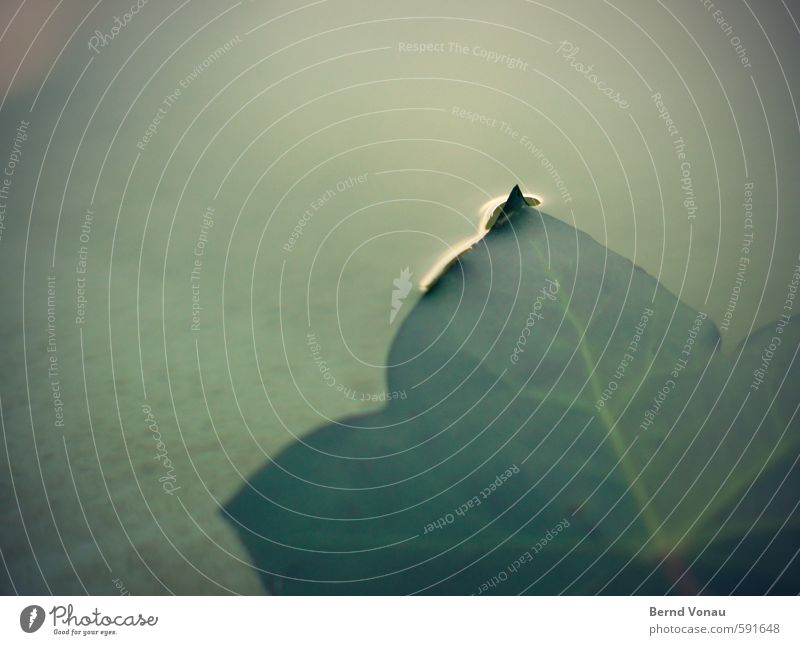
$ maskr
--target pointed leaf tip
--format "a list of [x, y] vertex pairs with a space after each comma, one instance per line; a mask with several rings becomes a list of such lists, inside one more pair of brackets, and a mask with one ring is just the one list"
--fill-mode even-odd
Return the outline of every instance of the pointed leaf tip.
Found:
[[503, 209], [507, 213], [509, 213], [521, 206], [526, 206], [527, 203], [518, 185], [515, 185], [511, 191], [507, 199]]

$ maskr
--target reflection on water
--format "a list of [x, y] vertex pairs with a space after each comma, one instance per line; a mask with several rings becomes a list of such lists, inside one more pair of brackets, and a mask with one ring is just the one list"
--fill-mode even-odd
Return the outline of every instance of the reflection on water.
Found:
[[[0, 148], [0, 269], [4, 275], [0, 396], [10, 467], [23, 515], [8, 493], [1, 539], [20, 592], [113, 592], [116, 577], [133, 593], [259, 592], [261, 587], [237, 538], [217, 510], [266, 459], [321, 425], [379, 409], [394, 391], [386, 382], [388, 351], [397, 330], [422, 296], [413, 288], [396, 308], [395, 282], [405, 269], [417, 285], [487, 221], [487, 205], [515, 184], [541, 199], [548, 213], [636, 262], [682, 299], [720, 323], [729, 316], [722, 342], [727, 353], [747, 334], [782, 314], [797, 255], [798, 122], [791, 91], [797, 84], [797, 33], [783, 6], [732, 5], [722, 10], [732, 36], [701, 5], [655, 6], [630, 0], [615, 2], [510, 3], [408, 2], [386, 6], [354, 0], [290, 3], [148, 2], [104, 45], [88, 46], [130, 8], [130, 0], [87, 5], [28, 1], [0, 41], [3, 144]], [[165, 457], [182, 490], [164, 495]], [[141, 412], [145, 404], [158, 422], [159, 446]], [[27, 139], [13, 152], [16, 131], [25, 123]]]
[[[420, 281], [420, 289], [424, 292], [428, 291], [438, 280], [443, 273], [457, 261], [462, 255], [470, 250], [483, 239], [489, 230], [499, 223], [504, 215], [503, 207], [505, 203], [505, 197], [491, 199], [480, 209], [481, 217], [477, 232], [473, 235], [453, 245], [444, 254], [434, 261], [433, 265]], [[535, 207], [541, 204], [541, 199], [533, 196], [525, 196], [526, 202], [530, 205]]]

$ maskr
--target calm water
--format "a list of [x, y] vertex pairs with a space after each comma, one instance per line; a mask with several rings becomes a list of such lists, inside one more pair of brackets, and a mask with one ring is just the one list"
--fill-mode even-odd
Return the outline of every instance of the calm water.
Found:
[[[112, 39], [113, 18], [129, 11], [130, 0], [56, 10], [35, 42], [55, 3], [41, 2], [23, 11], [0, 42], [4, 66], [0, 163], [6, 167], [0, 243], [3, 431], [14, 485], [3, 467], [3, 551], [18, 592], [117, 593], [116, 578], [132, 593], [255, 593], [262, 590], [245, 552], [218, 509], [276, 451], [330, 420], [379, 409], [388, 395], [384, 367], [394, 333], [419, 297], [418, 282], [450, 246], [475, 232], [487, 206], [517, 183], [543, 201], [542, 208], [636, 262], [681, 298], [722, 325], [725, 349], [779, 315], [798, 254], [798, 202], [797, 29], [783, 8], [730, 4], [721, 23], [699, 3], [581, 2], [403, 2], [390, 5], [332, 0], [299, 9], [291, 3], [145, 2]], [[397, 279], [408, 294], [393, 305]], [[13, 12], [0, 8], [3, 29]]]

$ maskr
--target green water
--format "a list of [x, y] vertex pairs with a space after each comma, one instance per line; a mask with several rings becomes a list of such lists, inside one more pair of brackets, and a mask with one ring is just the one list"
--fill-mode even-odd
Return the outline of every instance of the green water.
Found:
[[[332, 0], [302, 7], [286, 2], [146, 2], [114, 39], [94, 51], [87, 46], [96, 28], [106, 34], [131, 4], [128, 0], [78, 8], [44, 3], [21, 13], [0, 43], [4, 66], [0, 164], [10, 164], [0, 249], [3, 446], [2, 531], [6, 591], [117, 594], [117, 579], [132, 593], [261, 593], [247, 553], [218, 510], [271, 455], [333, 419], [379, 410], [387, 396], [385, 365], [394, 333], [419, 299], [418, 282], [448, 248], [476, 231], [487, 203], [506, 194], [515, 183], [541, 199], [543, 209], [637, 263], [685, 301], [722, 325], [725, 350], [781, 313], [798, 252], [798, 122], [794, 99], [798, 31], [783, 7], [734, 5], [722, 9], [748, 60], [701, 2], [665, 7], [637, 2], [405, 2], [388, 5]], [[391, 321], [393, 283], [407, 267], [414, 285]], [[744, 245], [749, 262], [736, 285]], [[2, 29], [13, 14], [2, 8]]]

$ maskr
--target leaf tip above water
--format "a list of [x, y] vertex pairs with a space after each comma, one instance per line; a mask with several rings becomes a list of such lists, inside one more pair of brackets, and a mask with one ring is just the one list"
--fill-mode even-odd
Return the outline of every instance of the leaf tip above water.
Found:
[[420, 288], [423, 293], [428, 292], [440, 279], [462, 256], [473, 248], [477, 242], [481, 241], [494, 227], [505, 222], [520, 209], [537, 206], [542, 203], [539, 198], [524, 195], [518, 185], [515, 184], [505, 201], [496, 206], [485, 220], [485, 222], [474, 235], [451, 247], [448, 252], [441, 256], [430, 270], [425, 274], [420, 282]]

